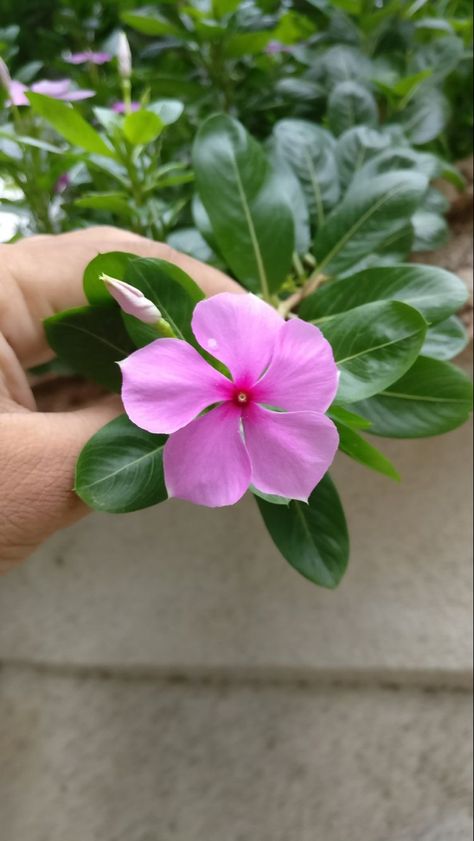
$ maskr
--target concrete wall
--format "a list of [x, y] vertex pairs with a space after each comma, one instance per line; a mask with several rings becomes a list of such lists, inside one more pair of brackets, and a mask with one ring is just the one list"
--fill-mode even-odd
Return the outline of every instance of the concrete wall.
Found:
[[267, 536], [251, 498], [232, 509], [212, 511], [177, 502], [124, 517], [96, 515], [56, 536], [25, 565], [0, 581], [0, 838], [4, 841], [365, 841], [466, 841], [470, 836], [470, 727], [471, 621], [470, 479], [466, 467], [471, 449], [468, 426], [439, 439], [382, 443], [404, 477], [401, 487], [339, 456], [333, 472], [348, 514], [352, 540], [351, 567], [339, 590], [333, 593], [312, 587], [283, 561]]

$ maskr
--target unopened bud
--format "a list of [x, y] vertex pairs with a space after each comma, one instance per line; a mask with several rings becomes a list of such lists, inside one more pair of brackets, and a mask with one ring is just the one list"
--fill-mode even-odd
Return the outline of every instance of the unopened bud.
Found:
[[7, 66], [3, 59], [0, 56], [0, 83], [5, 89], [9, 94], [11, 83], [11, 77]]
[[132, 69], [132, 59], [131, 52], [128, 40], [124, 32], [120, 32], [118, 36], [116, 54], [118, 63], [119, 73], [122, 79], [128, 79], [131, 77]]
[[100, 277], [109, 292], [124, 312], [135, 317], [144, 323], [158, 325], [162, 317], [160, 312], [153, 302], [146, 298], [144, 294], [137, 288], [125, 282], [109, 276], [103, 273]]

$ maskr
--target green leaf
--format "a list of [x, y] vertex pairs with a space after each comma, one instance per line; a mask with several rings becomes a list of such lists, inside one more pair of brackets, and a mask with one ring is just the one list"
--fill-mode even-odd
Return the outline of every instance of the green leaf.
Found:
[[415, 237], [413, 245], [413, 251], [418, 252], [431, 251], [440, 247], [445, 244], [449, 237], [449, 228], [447, 223], [442, 215], [422, 209], [413, 214], [412, 221]]
[[[137, 288], [158, 307], [163, 317], [170, 325], [177, 338], [182, 338], [201, 349], [197, 344], [191, 329], [191, 321], [194, 308], [197, 302], [203, 299], [204, 295], [198, 286], [189, 276], [176, 266], [164, 260], [148, 258], [137, 258], [129, 263], [126, 269], [124, 280]], [[141, 344], [156, 338], [156, 333], [146, 329], [150, 325], [145, 325], [135, 319], [131, 321], [126, 318], [127, 329], [131, 330], [132, 337]]]
[[105, 142], [102, 138], [69, 103], [53, 99], [42, 94], [28, 93], [27, 96], [30, 102], [32, 109], [50, 123], [56, 131], [70, 143], [87, 151], [108, 157], [115, 158], [115, 153]]
[[272, 37], [272, 32], [269, 30], [258, 31], [240, 32], [231, 35], [224, 43], [225, 56], [232, 58], [239, 58], [248, 55], [257, 55], [263, 52]]
[[468, 343], [469, 339], [466, 329], [461, 321], [456, 316], [452, 316], [428, 329], [426, 336], [421, 352], [423, 356], [441, 360], [449, 360], [460, 354], [464, 350]]
[[341, 184], [344, 188], [348, 186], [354, 175], [365, 163], [390, 145], [390, 137], [386, 134], [364, 126], [356, 126], [343, 133], [338, 139], [335, 151], [337, 165]]
[[423, 198], [427, 188], [427, 180], [424, 176], [408, 171], [395, 171], [374, 178], [367, 184], [355, 184], [350, 187], [343, 200], [331, 213], [324, 224], [317, 232], [315, 243], [315, 251], [319, 264], [319, 271], [333, 275], [349, 268], [370, 253], [376, 251], [379, 245], [402, 229]]
[[81, 452], [76, 466], [75, 491], [85, 503], [96, 510], [117, 513], [133, 511], [157, 504], [167, 499], [163, 470], [163, 448], [167, 438], [163, 435], [155, 435], [136, 427], [125, 414], [113, 420], [101, 429], [90, 439]]
[[364, 124], [368, 126], [376, 126], [378, 121], [378, 112], [377, 105], [373, 96], [366, 88], [357, 82], [351, 80], [338, 83], [331, 92], [328, 101], [328, 120], [330, 128], [336, 136], [357, 125]]
[[411, 366], [419, 353], [425, 337], [426, 323], [418, 311], [402, 303], [391, 301], [379, 301], [362, 306], [320, 321], [318, 325], [331, 345], [341, 375], [337, 397], [337, 402], [350, 403], [367, 398], [386, 388], [402, 376]]
[[167, 241], [172, 247], [181, 252], [189, 255], [205, 263], [215, 265], [219, 260], [199, 231], [195, 228], [190, 227], [188, 228], [180, 228], [175, 230], [169, 234]]
[[381, 436], [397, 438], [414, 438], [432, 436], [445, 433], [461, 425], [468, 419], [472, 406], [472, 384], [468, 377], [455, 366], [448, 362], [431, 359], [420, 356], [410, 370], [397, 382], [393, 384], [383, 393], [357, 404], [354, 408], [373, 423], [369, 433]]
[[150, 110], [145, 110], [141, 109], [127, 115], [124, 120], [122, 128], [125, 136], [130, 143], [134, 145], [145, 145], [157, 139], [165, 127], [164, 123], [157, 114]]
[[339, 449], [347, 455], [359, 463], [393, 479], [400, 482], [400, 476], [390, 460], [381, 452], [371, 444], [364, 439], [360, 434], [349, 427], [339, 422], [335, 422], [339, 433]]
[[336, 422], [340, 422], [346, 426], [356, 429], [370, 429], [371, 423], [361, 416], [351, 411], [340, 405], [333, 405], [330, 408], [327, 414]]
[[320, 222], [324, 221], [325, 213], [335, 205], [340, 197], [339, 180], [333, 148], [333, 141], [329, 134], [322, 128], [305, 120], [288, 118], [278, 121], [273, 130], [272, 140], [275, 153], [283, 158], [294, 172], [302, 186], [312, 218]]
[[287, 198], [281, 194], [278, 182], [262, 149], [236, 120], [224, 115], [217, 115], [207, 119], [200, 127], [193, 148], [193, 160], [198, 191], [211, 222], [214, 235], [220, 251], [239, 280], [254, 291], [261, 289], [265, 297], [278, 288], [290, 269], [294, 245], [294, 226], [292, 213]]
[[399, 119], [408, 139], [415, 145], [425, 144], [437, 138], [443, 131], [447, 124], [450, 112], [449, 104], [445, 96], [435, 88], [426, 88], [422, 86], [412, 98], [407, 106], [399, 115]]
[[185, 31], [178, 28], [165, 18], [155, 12], [146, 14], [131, 11], [129, 12], [123, 12], [120, 16], [123, 22], [142, 34], [153, 36], [159, 36], [170, 35], [184, 37]]
[[275, 505], [283, 505], [288, 506], [291, 500], [288, 498], [276, 495], [270, 494], [265, 493], [250, 485], [249, 489], [255, 496]]
[[150, 111], [157, 115], [166, 126], [170, 125], [177, 121], [184, 111], [184, 105], [180, 100], [171, 98], [162, 98], [164, 99], [155, 100], [147, 105], [147, 111]]
[[40, 149], [47, 152], [55, 154], [64, 154], [64, 148], [58, 147], [39, 139], [31, 137], [22, 136], [4, 129], [0, 129], [0, 137], [15, 143], [21, 146], [28, 146]]
[[108, 291], [102, 280], [100, 280], [100, 275], [103, 273], [119, 280], [124, 280], [126, 269], [130, 260], [136, 259], [136, 255], [125, 252], [118, 252], [112, 251], [98, 255], [89, 262], [84, 272], [83, 281], [83, 286], [86, 297], [90, 304], [111, 304], [114, 300]]
[[119, 367], [116, 363], [130, 354], [134, 347], [123, 326], [120, 311], [115, 305], [104, 306], [75, 308], [53, 316], [44, 321], [44, 327], [49, 344], [59, 358], [68, 364], [77, 373], [104, 386], [112, 391], [121, 391], [121, 376]]
[[79, 208], [108, 211], [114, 214], [122, 216], [125, 218], [131, 218], [132, 212], [129, 200], [126, 194], [117, 192], [110, 192], [106, 193], [93, 193], [89, 195], [85, 195], [75, 200], [74, 205]]
[[400, 264], [395, 266], [371, 267], [341, 280], [334, 280], [322, 285], [318, 290], [302, 302], [299, 309], [299, 316], [309, 321], [349, 310], [353, 308], [379, 300], [394, 300], [402, 302], [418, 310], [428, 322], [433, 324], [443, 320], [463, 306], [467, 299], [467, 291], [464, 283], [455, 275], [443, 269], [432, 266], [417, 264]]
[[310, 496], [308, 504], [292, 500], [287, 508], [282, 505], [274, 505], [260, 498], [257, 502], [265, 524], [275, 544], [285, 559], [301, 574], [317, 585], [333, 589], [338, 585], [347, 567], [349, 552], [349, 538], [343, 509], [336, 488], [327, 473]]

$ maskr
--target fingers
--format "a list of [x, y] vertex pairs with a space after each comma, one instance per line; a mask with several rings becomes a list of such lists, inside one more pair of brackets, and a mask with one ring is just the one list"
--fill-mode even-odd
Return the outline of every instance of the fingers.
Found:
[[93, 434], [121, 411], [120, 401], [116, 398], [107, 398], [94, 406], [74, 412], [48, 414], [24, 413], [0, 415], [0, 439], [2, 443], [2, 454], [0, 468], [0, 572], [4, 572], [31, 553], [41, 542], [58, 529], [73, 522], [88, 511], [73, 491], [75, 463], [82, 447]]
[[31, 367], [52, 358], [41, 326], [43, 319], [64, 309], [85, 304], [82, 286], [83, 273], [87, 264], [98, 254], [113, 250], [129, 251], [140, 256], [161, 258], [174, 263], [188, 273], [201, 287], [207, 296], [222, 291], [242, 292], [239, 285], [217, 269], [207, 266], [193, 258], [175, 251], [166, 244], [153, 242], [136, 234], [110, 227], [95, 227], [53, 236], [32, 237], [11, 245], [0, 246], [0, 266], [3, 272], [0, 288], [0, 328], [24, 367]]

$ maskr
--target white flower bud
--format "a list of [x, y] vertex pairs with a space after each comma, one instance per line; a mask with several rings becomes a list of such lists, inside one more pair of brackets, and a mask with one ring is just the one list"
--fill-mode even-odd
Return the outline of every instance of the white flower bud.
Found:
[[128, 40], [124, 32], [120, 32], [118, 36], [116, 54], [118, 63], [119, 73], [122, 79], [128, 79], [131, 77], [132, 69], [132, 59], [131, 52]]
[[0, 83], [5, 89], [9, 94], [10, 90], [11, 80], [10, 74], [8, 68], [6, 64], [0, 56]]
[[125, 282], [109, 276], [103, 273], [100, 277], [109, 292], [124, 312], [135, 317], [144, 323], [157, 325], [162, 318], [160, 311], [153, 302], [146, 298], [140, 290]]

